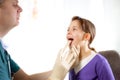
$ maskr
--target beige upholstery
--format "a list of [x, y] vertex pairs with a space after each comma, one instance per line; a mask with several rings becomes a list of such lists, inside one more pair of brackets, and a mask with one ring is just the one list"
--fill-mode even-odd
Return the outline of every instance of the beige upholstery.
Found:
[[100, 51], [99, 53], [105, 57], [108, 61], [109, 62], [112, 69], [113, 73], [115, 77], [115, 80], [120, 80], [120, 55], [117, 51], [113, 50], [108, 50], [104, 51]]

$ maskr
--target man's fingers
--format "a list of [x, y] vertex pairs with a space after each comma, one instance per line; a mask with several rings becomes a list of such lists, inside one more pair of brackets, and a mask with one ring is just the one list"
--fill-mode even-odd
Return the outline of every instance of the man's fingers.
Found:
[[72, 68], [72, 64], [73, 66], [76, 60], [74, 57], [72, 61], [71, 59], [71, 62], [69, 64]]
[[69, 49], [69, 44], [72, 42], [69, 40], [63, 49], [65, 50], [68, 46]]
[[69, 46], [71, 42], [72, 41], [68, 41], [64, 48], [60, 51], [61, 54], [60, 55], [63, 65], [67, 68], [69, 68], [75, 63], [79, 56], [80, 50], [80, 49], [79, 45], [75, 47], [74, 44], [71, 48], [70, 50]]
[[79, 56], [80, 49], [77, 49], [73, 44], [72, 49], [73, 54], [76, 58], [76, 56]]
[[71, 41], [68, 41], [64, 48], [63, 48], [61, 52], [61, 56], [67, 56], [69, 54], [67, 54], [69, 50], [69, 45]]
[[75, 46], [74, 45], [71, 49], [71, 53], [70, 51], [69, 54], [67, 56], [66, 61], [67, 61], [69, 65], [71, 65], [75, 62], [79, 55], [79, 51], [77, 50]]
[[74, 57], [73, 54], [69, 54], [66, 59], [66, 60], [68, 63], [69, 64], [70, 64]]

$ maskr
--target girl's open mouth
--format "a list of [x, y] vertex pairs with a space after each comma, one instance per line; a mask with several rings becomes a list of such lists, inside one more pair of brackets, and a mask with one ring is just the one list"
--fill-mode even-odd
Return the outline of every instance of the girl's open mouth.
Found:
[[74, 39], [72, 38], [68, 38], [68, 39], [70, 42], [69, 46], [72, 46], [72, 43]]

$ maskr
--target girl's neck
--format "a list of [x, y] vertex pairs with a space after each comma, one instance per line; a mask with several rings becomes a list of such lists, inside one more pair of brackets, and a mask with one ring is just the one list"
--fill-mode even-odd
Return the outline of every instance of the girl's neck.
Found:
[[87, 57], [91, 54], [92, 50], [88, 48], [81, 48], [79, 58], [81, 60]]

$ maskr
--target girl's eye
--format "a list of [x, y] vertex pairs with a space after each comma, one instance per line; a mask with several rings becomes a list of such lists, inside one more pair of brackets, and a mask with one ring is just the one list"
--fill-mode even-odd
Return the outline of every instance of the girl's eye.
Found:
[[73, 27], [73, 31], [78, 29], [74, 28]]

